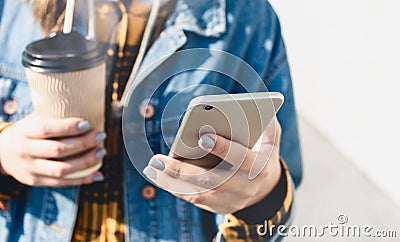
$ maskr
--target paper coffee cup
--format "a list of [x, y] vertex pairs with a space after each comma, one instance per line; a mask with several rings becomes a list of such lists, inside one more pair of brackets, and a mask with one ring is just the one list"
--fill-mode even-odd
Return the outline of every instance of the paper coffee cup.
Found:
[[[23, 54], [23, 63], [26, 68], [26, 75], [30, 88], [32, 104], [37, 114], [44, 117], [56, 118], [81, 117], [89, 122], [92, 128], [100, 131], [104, 131], [105, 117], [105, 99], [106, 77], [106, 68], [104, 57], [96, 41], [86, 39], [79, 33], [75, 31], [67, 34], [59, 32], [54, 34], [47, 38], [32, 43], [27, 46]], [[91, 168], [64, 176], [69, 179], [84, 177], [94, 172], [102, 166], [101, 162]]]

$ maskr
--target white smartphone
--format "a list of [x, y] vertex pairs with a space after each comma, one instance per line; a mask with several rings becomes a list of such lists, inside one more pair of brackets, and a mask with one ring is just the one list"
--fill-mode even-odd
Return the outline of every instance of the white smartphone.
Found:
[[257, 93], [227, 94], [199, 96], [193, 99], [189, 104], [170, 151], [170, 156], [179, 159], [184, 159], [188, 162], [205, 167], [214, 167], [222, 160], [198, 147], [198, 141], [201, 135], [208, 133], [214, 133], [241, 144], [247, 147], [252, 148], [283, 103], [285, 98], [281, 93], [275, 92], [259, 92]]

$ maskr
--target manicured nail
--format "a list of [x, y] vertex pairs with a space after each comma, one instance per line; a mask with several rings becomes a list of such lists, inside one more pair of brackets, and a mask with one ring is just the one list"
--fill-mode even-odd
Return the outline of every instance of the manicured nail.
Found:
[[93, 182], [100, 182], [104, 181], [104, 176], [100, 173], [98, 174], [96, 174], [93, 178]]
[[104, 132], [100, 132], [96, 134], [95, 137], [95, 142], [98, 143], [102, 142], [103, 141], [107, 138], [107, 134]]
[[203, 135], [200, 137], [199, 144], [205, 148], [210, 150], [214, 148], [215, 144], [215, 142], [210, 136], [206, 135]]
[[86, 131], [90, 129], [90, 123], [87, 121], [80, 121], [77, 125], [77, 129], [80, 131]]
[[97, 150], [95, 154], [95, 158], [96, 160], [99, 159], [103, 158], [106, 154], [108, 152], [103, 148], [98, 150]]
[[143, 171], [144, 174], [148, 177], [155, 180], [157, 177], [157, 176], [156, 172], [149, 167], [146, 167]]
[[159, 169], [157, 170], [163, 171], [165, 168], [165, 164], [159, 160], [154, 157], [152, 157], [149, 163], [149, 165], [156, 169]]

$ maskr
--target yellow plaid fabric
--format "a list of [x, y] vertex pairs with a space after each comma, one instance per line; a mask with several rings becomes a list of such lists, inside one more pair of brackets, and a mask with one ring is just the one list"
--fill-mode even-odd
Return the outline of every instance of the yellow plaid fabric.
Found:
[[[106, 123], [108, 138], [106, 142], [106, 148], [108, 153], [103, 162], [103, 166], [101, 171], [105, 177], [105, 181], [101, 183], [96, 183], [81, 187], [78, 216], [73, 235], [73, 241], [113, 242], [124, 241], [125, 231], [125, 227], [122, 188], [123, 181], [121, 176], [123, 169], [122, 165], [121, 148], [123, 145], [121, 137], [121, 120], [113, 118], [107, 109], [107, 121]], [[110, 94], [107, 100], [108, 107], [111, 107], [111, 101], [116, 100], [122, 93], [138, 51], [140, 42], [145, 28], [150, 11], [150, 8], [139, 1], [133, 0], [130, 6], [125, 6], [120, 1], [120, 8], [124, 15], [116, 35], [117, 39], [111, 46], [108, 52], [109, 58], [108, 66], [110, 67], [108, 75], [112, 83], [109, 87], [113, 90], [107, 90], [107, 94]], [[173, 0], [160, 9], [158, 21], [153, 32], [153, 40], [159, 35], [170, 11], [177, 1]], [[103, 12], [103, 17], [108, 17]], [[104, 19], [99, 22], [107, 22]]]
[[123, 216], [120, 205], [115, 201], [111, 201], [101, 204], [94, 202], [95, 203], [85, 202], [80, 203], [80, 215], [75, 227], [73, 236], [72, 241], [96, 241], [103, 242], [107, 241], [111, 242], [124, 241], [125, 233], [125, 225], [123, 221]]

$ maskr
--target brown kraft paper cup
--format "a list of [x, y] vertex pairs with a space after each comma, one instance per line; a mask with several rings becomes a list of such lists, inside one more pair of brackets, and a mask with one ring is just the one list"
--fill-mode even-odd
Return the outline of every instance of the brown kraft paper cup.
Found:
[[[75, 32], [68, 35], [60, 34], [54, 37], [51, 37], [29, 44], [23, 55], [23, 62], [31, 94], [31, 98], [35, 113], [43, 117], [54, 118], [80, 117], [88, 121], [93, 129], [100, 131], [104, 131], [105, 119], [105, 99], [106, 77], [106, 65], [104, 60], [100, 58], [96, 48], [95, 42], [87, 40]], [[102, 161], [92, 167], [64, 176], [67, 179], [72, 179], [81, 178], [90, 175], [102, 166]], [[65, 159], [70, 159], [74, 157], [69, 157]]]
[[105, 100], [105, 65], [104, 63], [96, 67], [86, 70], [74, 72], [62, 73], [38, 73], [26, 68], [26, 73], [30, 88], [32, 102], [37, 114], [44, 117], [56, 118], [81, 117], [88, 121], [94, 130], [104, 131], [104, 118], [105, 112], [104, 108]]

